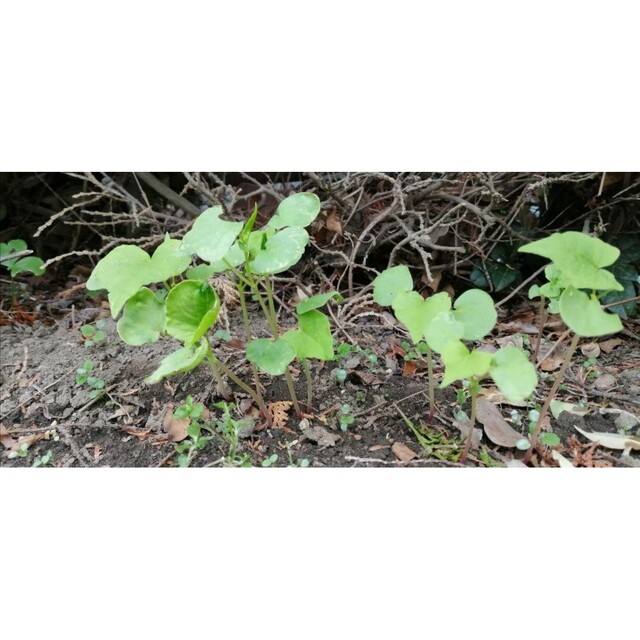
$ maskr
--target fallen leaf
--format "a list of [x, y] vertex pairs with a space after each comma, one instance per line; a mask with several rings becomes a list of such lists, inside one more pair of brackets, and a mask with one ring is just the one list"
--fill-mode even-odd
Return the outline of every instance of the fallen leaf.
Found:
[[513, 459], [509, 461], [508, 461], [505, 466], [511, 468], [529, 468], [523, 462], [517, 459]]
[[552, 449], [551, 454], [553, 459], [558, 462], [560, 468], [574, 468], [574, 465], [564, 456], [557, 451], [558, 450]]
[[614, 434], [598, 432], [586, 432], [574, 425], [575, 429], [588, 439], [601, 445], [611, 449], [628, 450], [640, 450], [640, 436], [635, 436], [619, 434]]
[[597, 389], [602, 390], [610, 389], [617, 384], [616, 378], [611, 374], [604, 374], [595, 379], [594, 385]]
[[398, 460], [402, 462], [406, 462], [418, 457], [418, 454], [402, 443], [396, 441], [392, 446], [391, 450]]
[[483, 397], [497, 405], [506, 404], [510, 406], [523, 407], [529, 406], [528, 405], [527, 401], [513, 401], [507, 400], [497, 388], [486, 387], [481, 389], [479, 393], [479, 397]]
[[[453, 425], [461, 432], [462, 437], [465, 441], [469, 436], [471, 425], [469, 418], [465, 416], [463, 419], [459, 414], [453, 421]], [[473, 430], [472, 448], [476, 448], [480, 445], [482, 438], [482, 429], [474, 427]]]
[[588, 358], [597, 358], [600, 354], [600, 347], [596, 342], [592, 342], [581, 345], [580, 350], [583, 355]]
[[173, 411], [168, 410], [163, 419], [163, 426], [168, 435], [170, 442], [179, 442], [183, 440], [187, 437], [187, 429], [190, 423], [190, 419], [188, 417], [180, 419], [174, 418]]
[[550, 410], [554, 418], [557, 420], [560, 414], [565, 411], [575, 415], [582, 416], [586, 416], [589, 412], [588, 408], [583, 407], [579, 407], [573, 403], [569, 403], [556, 400], [552, 400], [550, 404]]
[[335, 211], [332, 211], [327, 217], [326, 223], [325, 223], [328, 230], [333, 232], [341, 236], [343, 232], [342, 230], [342, 226], [339, 220]]
[[640, 418], [625, 410], [613, 408], [600, 408], [599, 411], [600, 415], [613, 414], [617, 415], [615, 422], [616, 427], [627, 430], [635, 427], [640, 424]]
[[17, 441], [10, 435], [4, 424], [0, 423], [0, 442], [5, 448], [9, 449], [13, 449], [17, 445]]
[[[334, 445], [340, 440], [340, 435], [332, 434], [322, 427], [311, 427], [303, 428], [303, 422], [304, 424], [306, 419], [300, 422], [300, 426], [302, 430], [302, 439], [306, 439], [316, 443], [318, 445], [323, 449]], [[306, 424], [307, 426], [309, 424], [307, 419]]]
[[402, 376], [407, 377], [413, 375], [417, 369], [417, 364], [415, 360], [409, 360], [405, 361], [403, 369]]
[[513, 429], [505, 420], [496, 406], [489, 401], [483, 398], [476, 399], [476, 416], [479, 422], [484, 426], [484, 430], [488, 438], [495, 444], [505, 447], [515, 447], [517, 442], [523, 439], [522, 434]]
[[521, 334], [517, 333], [512, 335], [508, 335], [496, 338], [495, 342], [501, 347], [515, 346], [520, 349], [524, 348], [523, 347], [523, 338]]
[[349, 373], [354, 376], [358, 377], [364, 384], [369, 385], [379, 385], [384, 383], [384, 380], [377, 376], [371, 373], [364, 371], [353, 370]]
[[273, 426], [281, 429], [285, 427], [288, 419], [288, 413], [293, 405], [292, 401], [278, 401], [267, 404], [267, 408], [272, 418]]
[[539, 360], [539, 368], [545, 372], [549, 372], [554, 371], [560, 368], [563, 362], [563, 357], [558, 355], [555, 355]]
[[390, 448], [390, 445], [386, 445], [381, 444], [377, 445], [369, 446], [368, 450], [371, 452]]
[[616, 347], [623, 343], [622, 339], [614, 338], [608, 340], [597, 343], [602, 351], [607, 354], [611, 353]]
[[498, 325], [498, 329], [502, 334], [502, 332], [513, 333], [522, 333], [530, 335], [534, 335], [538, 334], [539, 328], [534, 324], [526, 322], [513, 321], [506, 323], [501, 323]]

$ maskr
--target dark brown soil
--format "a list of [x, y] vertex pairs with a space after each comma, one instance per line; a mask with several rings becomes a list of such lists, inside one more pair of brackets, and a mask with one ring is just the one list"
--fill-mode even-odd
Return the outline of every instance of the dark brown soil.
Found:
[[[105, 314], [101, 308], [91, 308], [55, 319], [45, 317], [33, 324], [1, 325], [0, 421], [12, 439], [30, 444], [23, 457], [8, 458], [8, 448], [0, 453], [1, 466], [30, 466], [49, 451], [53, 454], [47, 466], [155, 467], [177, 465], [176, 443], [169, 440], [167, 415], [190, 395], [210, 411], [210, 420], [220, 419], [222, 411], [213, 404], [222, 400], [206, 366], [150, 387], [142, 381], [165, 355], [180, 345], [168, 339], [135, 349], [120, 341], [111, 318], [106, 320], [107, 336], [103, 343], [85, 348], [79, 327]], [[313, 369], [315, 400], [307, 418], [306, 427], [289, 409], [287, 423], [269, 428], [256, 420], [253, 431], [240, 440], [234, 461], [229, 459], [229, 441], [216, 431], [212, 440], [192, 458], [191, 467], [246, 463], [257, 467], [275, 453], [274, 466], [303, 465], [318, 467], [407, 466], [458, 466], [463, 442], [453, 419], [460, 408], [454, 387], [437, 393], [437, 412], [429, 424], [426, 370], [421, 362], [415, 371], [403, 376], [404, 361], [397, 348], [405, 337], [401, 328], [390, 326], [384, 316], [364, 316], [344, 330], [339, 342], [357, 341], [360, 351]], [[603, 409], [620, 409], [637, 417], [640, 407], [640, 354], [637, 337], [630, 333], [609, 355], [601, 354], [589, 368], [583, 367], [584, 356], [577, 357], [566, 378], [566, 387], [558, 398], [571, 402], [584, 401], [590, 412], [583, 418], [564, 413], [549, 426], [561, 439], [557, 449], [577, 466], [639, 466], [640, 455], [636, 450], [629, 455], [588, 442], [574, 427], [587, 431], [620, 432], [617, 412], [601, 413]], [[468, 466], [501, 466], [523, 458], [524, 452], [493, 445], [485, 436], [466, 462]], [[87, 358], [93, 362], [95, 375], [105, 380], [105, 394], [93, 400], [87, 387], [75, 383], [76, 371]], [[252, 375], [240, 350], [212, 337], [220, 357], [250, 384]], [[262, 378], [267, 402], [290, 400], [283, 380]], [[237, 418], [256, 415], [244, 392], [234, 388]], [[506, 419], [514, 408], [524, 419], [511, 425], [524, 433], [528, 407], [500, 407]], [[544, 447], [533, 459], [536, 466], [558, 466]], [[300, 401], [306, 400], [305, 378], [301, 371], [293, 369]], [[614, 384], [602, 390], [595, 383], [604, 374], [613, 374]], [[399, 408], [427, 440], [424, 448], [401, 414]], [[239, 319], [230, 315], [231, 333], [241, 340]], [[338, 424], [341, 413], [354, 417], [344, 432]], [[344, 384], [337, 381], [334, 370], [340, 368], [348, 373]], [[537, 401], [541, 403], [550, 384], [539, 385]], [[625, 432], [639, 434], [637, 423]]]

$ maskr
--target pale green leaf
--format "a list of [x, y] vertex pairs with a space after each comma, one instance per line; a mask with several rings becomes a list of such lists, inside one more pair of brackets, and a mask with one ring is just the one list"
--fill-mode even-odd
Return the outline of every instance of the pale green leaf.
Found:
[[315, 220], [320, 211], [321, 205], [319, 198], [316, 194], [309, 192], [304, 192], [293, 194], [284, 199], [279, 205], [274, 216], [273, 216], [267, 225], [276, 229], [292, 226], [305, 227]]
[[210, 327], [214, 324], [221, 305], [220, 299], [214, 290], [206, 283], [194, 280], [185, 280], [171, 289], [166, 299], [166, 333], [184, 342], [186, 347], [199, 340]]
[[534, 367], [525, 351], [514, 346], [500, 348], [493, 356], [489, 372], [504, 397], [511, 402], [520, 402], [531, 396], [537, 385], [537, 375]]
[[485, 375], [490, 369], [493, 354], [488, 353], [475, 350], [470, 352], [462, 342], [458, 341], [452, 341], [443, 348], [441, 355], [442, 359], [445, 366], [445, 370], [441, 386], [445, 387], [453, 382], [457, 380], [468, 380], [474, 377], [479, 379]]
[[167, 377], [192, 370], [200, 364], [209, 351], [209, 345], [206, 339], [202, 339], [198, 344], [191, 346], [181, 348], [163, 359], [156, 370], [143, 381], [148, 384], [155, 384]]
[[604, 311], [597, 297], [591, 297], [586, 293], [569, 286], [563, 293], [559, 301], [559, 308], [562, 319], [571, 330], [578, 335], [586, 337], [596, 337], [616, 333], [624, 329], [620, 319], [617, 315]]
[[288, 365], [296, 356], [295, 348], [286, 340], [281, 337], [274, 341], [266, 338], [262, 338], [251, 341], [248, 345], [246, 351], [246, 356], [249, 361], [256, 364], [261, 370], [271, 375], [280, 375], [284, 373]]
[[308, 233], [301, 227], [286, 227], [267, 239], [264, 248], [256, 253], [255, 257], [250, 264], [251, 272], [259, 274], [275, 274], [285, 271], [298, 262], [302, 256], [309, 239]]
[[423, 328], [425, 340], [433, 351], [440, 353], [451, 341], [458, 342], [463, 338], [464, 332], [464, 325], [455, 318], [454, 314], [450, 311], [438, 313], [430, 323]]
[[399, 265], [387, 269], [379, 274], [373, 281], [374, 290], [373, 295], [373, 300], [382, 306], [390, 306], [396, 296], [400, 292], [410, 292], [413, 288], [413, 281], [409, 270], [406, 265]]
[[337, 291], [332, 291], [312, 296], [302, 301], [296, 305], [296, 312], [299, 316], [312, 310], [317, 309], [325, 305], [329, 300], [333, 299], [337, 302], [341, 302], [344, 298]]
[[192, 227], [182, 240], [181, 251], [190, 254], [197, 254], [202, 260], [212, 263], [222, 259], [230, 249], [243, 228], [243, 222], [227, 221], [220, 218], [223, 212], [222, 206], [214, 206], [202, 212], [195, 221]]
[[490, 295], [486, 292], [479, 289], [471, 289], [460, 295], [454, 303], [454, 318], [464, 326], [462, 338], [466, 340], [479, 340], [488, 334], [494, 327], [497, 319], [497, 315], [493, 301]]
[[423, 339], [425, 327], [429, 325], [438, 314], [449, 311], [451, 307], [451, 300], [447, 293], [442, 292], [425, 299], [418, 293], [414, 291], [400, 291], [393, 300], [392, 305], [396, 316], [408, 329], [413, 343], [416, 344]]
[[315, 309], [298, 316], [300, 329], [287, 331], [281, 338], [287, 341], [294, 347], [297, 357], [301, 359], [314, 358], [326, 361], [334, 359], [334, 352], [329, 320], [325, 315]]
[[117, 324], [117, 332], [125, 343], [137, 346], [157, 341], [164, 331], [165, 321], [165, 309], [164, 305], [151, 290], [145, 287], [141, 289], [128, 300], [124, 307], [123, 314]]

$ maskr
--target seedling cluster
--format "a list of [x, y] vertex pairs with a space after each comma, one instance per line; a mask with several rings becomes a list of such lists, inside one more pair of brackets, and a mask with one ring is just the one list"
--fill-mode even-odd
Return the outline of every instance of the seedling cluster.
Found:
[[[91, 290], [107, 290], [112, 316], [117, 319], [117, 332], [127, 344], [138, 347], [168, 337], [182, 345], [164, 359], [145, 380], [149, 385], [208, 363], [224, 397], [225, 432], [231, 447], [230, 458], [235, 460], [236, 424], [231, 416], [225, 375], [252, 397], [268, 424], [271, 420], [258, 381], [258, 370], [271, 376], [284, 376], [297, 415], [304, 415], [295, 391], [290, 366], [297, 361], [307, 380], [306, 411], [312, 411], [313, 387], [309, 362], [342, 359], [360, 347], [335, 344], [327, 316], [320, 309], [328, 303], [343, 301], [335, 291], [319, 293], [295, 305], [296, 328], [282, 331], [273, 290], [273, 276], [288, 270], [300, 260], [310, 239], [307, 228], [320, 213], [320, 201], [314, 193], [298, 193], [285, 198], [265, 227], [256, 229], [257, 207], [245, 222], [223, 220], [221, 207], [214, 206], [201, 213], [181, 240], [167, 236], [151, 255], [133, 244], [114, 248], [98, 262], [86, 286]], [[374, 301], [391, 309], [408, 332], [411, 343], [406, 345], [407, 357], [427, 360], [430, 416], [435, 412], [435, 379], [433, 367], [437, 355], [444, 369], [441, 388], [461, 380], [471, 401], [471, 426], [475, 421], [476, 402], [483, 380], [491, 378], [507, 401], [520, 402], [529, 398], [537, 386], [537, 374], [527, 352], [512, 345], [490, 352], [474, 346], [494, 329], [498, 316], [490, 294], [477, 288], [466, 291], [454, 301], [444, 291], [425, 298], [413, 288], [412, 274], [405, 265], [384, 270], [374, 281]], [[553, 260], [546, 271], [548, 284], [532, 288], [530, 295], [549, 301], [549, 311], [559, 313], [575, 335], [571, 348], [575, 349], [578, 336], [597, 336], [621, 330], [619, 317], [602, 309], [600, 297], [622, 287], [605, 267], [616, 260], [620, 251], [603, 242], [580, 233], [566, 232], [520, 247], [521, 252], [535, 253]], [[219, 273], [233, 282], [239, 295], [246, 341], [245, 355], [253, 371], [253, 385], [242, 380], [217, 357], [208, 337], [218, 318], [222, 302], [208, 280]], [[255, 338], [249, 319], [246, 296], [258, 302], [271, 334]], [[193, 426], [192, 442], [181, 453], [189, 464], [190, 451], [207, 442], [197, 415], [189, 413]], [[345, 432], [354, 419], [348, 404], [341, 406], [338, 415], [339, 427]], [[337, 383], [344, 383], [347, 373], [341, 366], [334, 371]], [[529, 446], [532, 451], [542, 423], [538, 419]], [[83, 328], [83, 336], [93, 343], [98, 342], [96, 333]], [[81, 378], [88, 383], [92, 372], [85, 365]], [[469, 436], [461, 460], [466, 460], [472, 442]], [[229, 338], [223, 330], [214, 331], [222, 340]], [[263, 466], [274, 464], [276, 460], [268, 458]], [[560, 384], [565, 369], [555, 380]]]

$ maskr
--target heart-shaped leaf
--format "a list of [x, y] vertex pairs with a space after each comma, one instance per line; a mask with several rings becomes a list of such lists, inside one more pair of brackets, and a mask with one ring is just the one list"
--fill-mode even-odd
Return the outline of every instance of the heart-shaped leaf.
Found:
[[190, 231], [186, 233], [182, 241], [181, 249], [184, 253], [196, 254], [203, 260], [207, 262], [214, 262], [222, 259], [227, 253], [242, 230], [243, 222], [227, 221], [220, 218], [223, 212], [222, 206], [214, 206], [202, 212], [195, 221]]
[[508, 346], [498, 350], [493, 356], [489, 372], [504, 397], [511, 402], [519, 402], [528, 398], [537, 386], [537, 374], [525, 351], [515, 346]]
[[281, 338], [291, 344], [295, 350], [297, 357], [301, 359], [314, 358], [326, 361], [334, 359], [334, 352], [329, 320], [324, 314], [316, 310], [311, 310], [298, 317], [300, 329], [287, 331]]
[[622, 323], [617, 315], [604, 311], [597, 297], [591, 297], [586, 293], [570, 286], [562, 294], [559, 301], [559, 307], [561, 316], [566, 325], [576, 334], [585, 337], [595, 337], [620, 332], [623, 328]]
[[18, 259], [14, 262], [13, 260], [6, 261], [5, 264], [11, 263], [10, 268], [11, 277], [14, 277], [20, 273], [25, 272], [29, 272], [37, 276], [42, 275], [45, 271], [43, 259], [33, 256], [30, 256]]
[[165, 306], [150, 289], [144, 287], [131, 297], [124, 306], [123, 314], [117, 324], [117, 330], [122, 340], [131, 345], [138, 346], [157, 341], [164, 331], [165, 323]]
[[443, 348], [441, 354], [442, 360], [445, 366], [445, 370], [441, 386], [445, 387], [453, 382], [457, 380], [468, 380], [472, 377], [481, 378], [489, 371], [492, 359], [492, 354], [475, 350], [470, 352], [462, 342], [458, 341], [452, 341]]
[[278, 229], [291, 226], [305, 227], [315, 220], [320, 211], [321, 205], [319, 198], [316, 194], [309, 192], [300, 192], [302, 193], [293, 194], [284, 199], [278, 206], [276, 213], [271, 219], [267, 225], [273, 228]]
[[568, 231], [560, 233], [555, 233], [548, 237], [528, 244], [518, 248], [520, 252], [536, 254], [551, 260], [557, 265], [567, 283], [578, 289], [622, 290], [622, 287], [611, 273], [602, 268], [613, 264], [619, 258], [620, 250], [598, 238], [574, 231]]
[[399, 291], [395, 297], [392, 304], [396, 317], [406, 326], [409, 331], [412, 340], [416, 345], [423, 337], [425, 328], [429, 325], [438, 314], [449, 311], [451, 307], [451, 300], [447, 293], [442, 292], [425, 299], [418, 293], [414, 291]]
[[454, 318], [464, 326], [462, 338], [466, 340], [479, 340], [488, 334], [494, 327], [497, 319], [497, 315], [493, 301], [489, 294], [479, 289], [470, 289], [458, 297], [454, 304]]
[[145, 379], [145, 383], [150, 384], [155, 384], [167, 377], [192, 370], [200, 364], [209, 351], [209, 345], [206, 339], [203, 339], [195, 345], [181, 348], [163, 359], [157, 369]]
[[143, 286], [148, 284], [167, 280], [182, 273], [190, 264], [190, 257], [179, 253], [180, 241], [170, 239], [167, 234], [163, 243], [159, 246], [151, 257], [142, 249], [135, 245], [122, 245], [113, 249], [103, 258], [97, 264], [86, 284], [88, 290], [107, 289], [112, 316], [116, 317], [128, 299], [132, 296]]
[[250, 268], [253, 273], [265, 275], [279, 273], [288, 269], [299, 261], [309, 240], [308, 234], [304, 228], [295, 226], [282, 229], [267, 239], [264, 248], [258, 251], [250, 264]]
[[413, 281], [409, 270], [406, 265], [399, 265], [387, 269], [379, 274], [373, 281], [374, 290], [373, 295], [374, 301], [383, 306], [390, 306], [396, 296], [400, 292], [410, 292], [413, 288]]
[[296, 354], [295, 348], [286, 340], [281, 337], [274, 341], [264, 338], [254, 340], [249, 343], [246, 350], [246, 356], [249, 361], [254, 363], [263, 371], [271, 375], [280, 375], [284, 373], [289, 363], [295, 358]]
[[166, 299], [166, 330], [168, 334], [184, 342], [185, 346], [191, 345], [198, 341], [215, 322], [221, 305], [220, 299], [214, 290], [206, 283], [194, 280], [185, 280], [171, 289]]
[[451, 341], [458, 342], [463, 338], [464, 332], [464, 325], [455, 318], [454, 314], [450, 311], [438, 313], [429, 324], [423, 328], [425, 339], [432, 350], [440, 354], [443, 350]]

